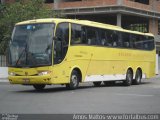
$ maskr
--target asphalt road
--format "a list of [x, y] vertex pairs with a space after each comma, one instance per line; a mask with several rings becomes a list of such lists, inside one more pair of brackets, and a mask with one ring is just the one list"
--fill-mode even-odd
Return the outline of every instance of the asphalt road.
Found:
[[57, 86], [55, 85], [51, 86], [47, 86], [43, 92], [38, 92], [34, 90], [32, 86], [11, 85], [7, 83], [0, 83], [0, 113], [5, 113], [28, 114], [40, 114], [53, 114], [84, 113], [113, 113], [152, 113], [160, 113], [160, 78], [158, 77], [151, 79], [142, 81], [144, 82], [140, 85], [134, 85], [129, 87], [125, 87], [120, 84], [110, 86], [94, 87], [92, 83], [85, 83], [81, 84], [79, 89], [75, 90], [66, 90], [64, 86]]

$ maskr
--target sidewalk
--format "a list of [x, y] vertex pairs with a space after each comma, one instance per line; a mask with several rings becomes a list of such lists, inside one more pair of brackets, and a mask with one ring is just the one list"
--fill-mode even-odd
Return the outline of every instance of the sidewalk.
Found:
[[0, 78], [0, 84], [2, 82], [7, 83], [5, 82], [9, 82], [8, 78]]

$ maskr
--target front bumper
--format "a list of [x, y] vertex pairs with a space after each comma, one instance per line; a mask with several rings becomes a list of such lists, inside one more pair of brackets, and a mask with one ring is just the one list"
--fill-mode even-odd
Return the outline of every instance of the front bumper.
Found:
[[43, 76], [9, 76], [9, 82], [12, 84], [22, 84], [26, 85], [41, 84], [52, 84], [51, 80], [52, 80], [50, 75], [45, 75]]

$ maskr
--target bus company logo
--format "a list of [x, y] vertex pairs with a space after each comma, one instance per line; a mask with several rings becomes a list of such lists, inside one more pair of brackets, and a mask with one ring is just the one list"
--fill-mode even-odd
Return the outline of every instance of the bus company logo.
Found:
[[28, 72], [25, 72], [25, 75], [28, 76]]

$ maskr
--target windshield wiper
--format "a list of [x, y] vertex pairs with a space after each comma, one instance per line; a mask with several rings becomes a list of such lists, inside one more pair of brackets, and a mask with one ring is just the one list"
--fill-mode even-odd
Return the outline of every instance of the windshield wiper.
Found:
[[[17, 65], [22, 56], [27, 50], [27, 42], [23, 51], [22, 51], [15, 65], [17, 67], [19, 66]], [[27, 56], [26, 55], [26, 57], [27, 57]]]

